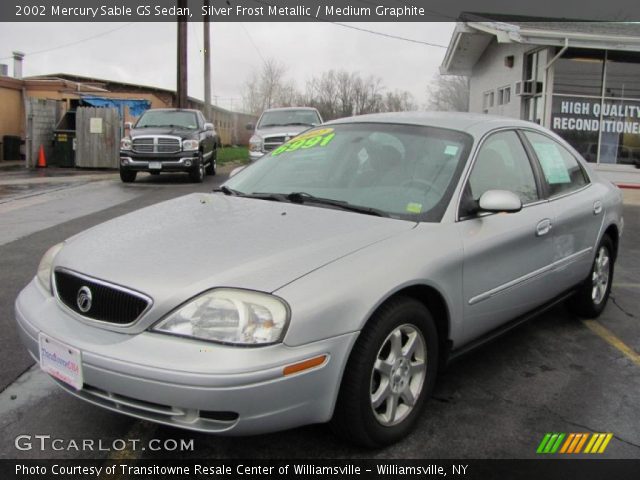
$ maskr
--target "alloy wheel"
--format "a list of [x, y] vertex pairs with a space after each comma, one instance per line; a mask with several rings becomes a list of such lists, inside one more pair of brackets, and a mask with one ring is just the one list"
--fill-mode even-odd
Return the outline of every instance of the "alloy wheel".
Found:
[[592, 300], [598, 306], [605, 298], [609, 282], [610, 272], [610, 258], [608, 249], [604, 246], [600, 246], [594, 265], [592, 276]]
[[394, 329], [387, 337], [379, 350], [375, 360], [371, 376], [370, 400], [375, 418], [382, 426], [393, 426], [403, 421], [412, 411], [422, 391], [427, 369], [427, 352], [426, 343], [422, 334], [418, 328], [409, 324], [404, 324]]

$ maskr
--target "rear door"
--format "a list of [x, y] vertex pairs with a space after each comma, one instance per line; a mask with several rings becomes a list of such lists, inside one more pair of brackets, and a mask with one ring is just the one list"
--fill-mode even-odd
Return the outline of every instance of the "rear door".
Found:
[[550, 136], [537, 132], [525, 130], [523, 134], [531, 146], [543, 173], [543, 181], [548, 192], [549, 200], [554, 213], [552, 262], [554, 267], [552, 281], [557, 284], [560, 290], [569, 289], [585, 279], [589, 272], [595, 253], [594, 249], [601, 229], [604, 216], [602, 198], [603, 192], [595, 185], [591, 184], [587, 173], [571, 151]]
[[[461, 198], [458, 224], [464, 247], [464, 264], [463, 287], [465, 321], [464, 330], [464, 341], [472, 339], [532, 309], [553, 297], [555, 290], [548, 277], [551, 261], [553, 242], [549, 227], [552, 223], [553, 211], [545, 199], [542, 187], [519, 135], [513, 130], [502, 130], [487, 137], [481, 145]], [[486, 190], [508, 190], [518, 195], [523, 203], [523, 209], [517, 213], [475, 214], [466, 205], [473, 205]]]

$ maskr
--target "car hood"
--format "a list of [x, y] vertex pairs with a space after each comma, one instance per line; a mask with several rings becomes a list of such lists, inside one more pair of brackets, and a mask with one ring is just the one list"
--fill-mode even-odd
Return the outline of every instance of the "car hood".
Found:
[[185, 139], [190, 138], [194, 136], [198, 133], [197, 130], [183, 128], [177, 127], [156, 127], [152, 128], [148, 128], [130, 129], [129, 135], [132, 139], [140, 136], [159, 135], [165, 135], [176, 136]]
[[54, 267], [63, 267], [144, 293], [154, 299], [154, 305], [145, 317], [157, 318], [193, 296], [215, 287], [234, 287], [268, 292], [272, 292], [308, 273], [355, 251], [415, 227], [416, 223], [327, 208], [212, 194], [192, 194], [151, 206], [101, 224], [70, 239], [55, 259]]
[[277, 126], [257, 129], [255, 133], [256, 134], [262, 137], [266, 136], [279, 135], [283, 135], [291, 137], [295, 136], [304, 131], [313, 127], [310, 125], [289, 125], [285, 126]]

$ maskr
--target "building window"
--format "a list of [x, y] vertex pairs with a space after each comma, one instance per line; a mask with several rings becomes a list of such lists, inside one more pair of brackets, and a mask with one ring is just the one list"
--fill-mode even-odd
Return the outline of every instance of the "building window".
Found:
[[604, 52], [584, 49], [569, 49], [561, 58], [557, 60], [554, 66], [554, 93], [561, 94], [595, 96], [600, 96], [602, 92], [604, 57]]
[[616, 51], [598, 51], [573, 49], [567, 52], [567, 58], [560, 58], [555, 67], [554, 93], [552, 103], [551, 129], [560, 135], [574, 147], [587, 161], [602, 164], [640, 165], [640, 57], [637, 53]]
[[511, 99], [511, 88], [512, 87], [508, 86], [507, 87], [503, 87], [498, 89], [498, 105], [504, 105], [509, 103]]
[[495, 95], [494, 91], [488, 91], [490, 92], [485, 92], [483, 98], [483, 107], [484, 113], [488, 113], [488, 109], [493, 107], [494, 105], [494, 101]]
[[640, 54], [636, 52], [607, 52], [606, 69], [605, 96], [617, 98], [640, 98]]

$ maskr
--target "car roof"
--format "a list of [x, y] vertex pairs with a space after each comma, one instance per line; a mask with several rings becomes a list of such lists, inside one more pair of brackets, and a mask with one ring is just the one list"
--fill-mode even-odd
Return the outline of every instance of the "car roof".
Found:
[[200, 112], [199, 110], [195, 109], [191, 109], [171, 108], [153, 108], [146, 111], [164, 111], [173, 112], [171, 111], [180, 112]]
[[287, 111], [304, 110], [317, 111], [317, 109], [313, 107], [281, 107], [277, 108], [272, 108], [266, 109], [262, 112], [283, 111]]
[[467, 132], [476, 135], [499, 128], [510, 127], [523, 127], [544, 130], [536, 123], [506, 117], [484, 114], [457, 112], [437, 112], [398, 112], [369, 114], [338, 119], [327, 122], [323, 125], [347, 123], [385, 123], [427, 126], [443, 128]]

